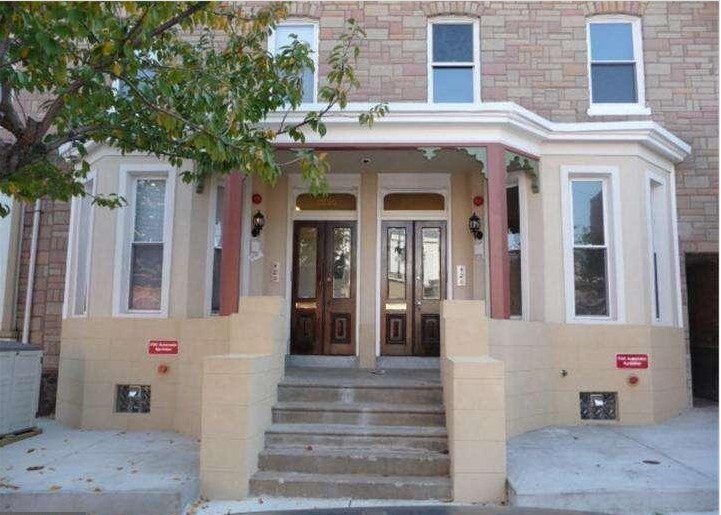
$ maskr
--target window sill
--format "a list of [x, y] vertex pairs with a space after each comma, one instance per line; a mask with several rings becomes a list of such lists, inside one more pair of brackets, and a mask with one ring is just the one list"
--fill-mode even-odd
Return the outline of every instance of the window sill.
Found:
[[587, 111], [588, 116], [602, 116], [625, 115], [647, 116], [652, 114], [650, 108], [637, 104], [597, 104], [595, 105], [591, 105]]

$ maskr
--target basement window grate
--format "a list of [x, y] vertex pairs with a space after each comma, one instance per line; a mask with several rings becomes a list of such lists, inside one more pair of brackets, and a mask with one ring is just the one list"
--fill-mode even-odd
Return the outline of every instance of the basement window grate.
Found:
[[151, 385], [135, 385], [119, 384], [116, 388], [115, 411], [119, 413], [150, 413], [151, 389]]
[[580, 415], [582, 420], [617, 420], [618, 414], [617, 392], [580, 392]]

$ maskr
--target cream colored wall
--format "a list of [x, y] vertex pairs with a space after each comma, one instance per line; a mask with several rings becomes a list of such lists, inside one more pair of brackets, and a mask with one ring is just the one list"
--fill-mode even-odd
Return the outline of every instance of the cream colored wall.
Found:
[[[366, 172], [361, 175], [360, 224], [358, 266], [357, 272], [363, 278], [374, 278], [378, 272], [376, 266], [376, 249], [378, 233], [377, 217], [378, 201], [377, 191], [378, 185], [378, 175], [374, 172]], [[375, 366], [376, 348], [376, 341], [379, 335], [376, 325], [377, 312], [376, 285], [375, 280], [361, 280], [358, 301], [360, 302], [359, 323], [358, 353], [362, 367], [371, 368]]]

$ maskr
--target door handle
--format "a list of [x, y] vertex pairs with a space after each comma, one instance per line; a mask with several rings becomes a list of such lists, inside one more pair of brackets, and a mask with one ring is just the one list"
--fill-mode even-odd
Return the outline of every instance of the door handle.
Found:
[[420, 300], [416, 300], [415, 303], [416, 306], [419, 307], [421, 306], [421, 302]]

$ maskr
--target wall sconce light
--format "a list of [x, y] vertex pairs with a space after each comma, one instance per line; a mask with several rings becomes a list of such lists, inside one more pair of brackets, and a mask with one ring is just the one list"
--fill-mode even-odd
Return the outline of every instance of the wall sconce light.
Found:
[[476, 240], [482, 240], [483, 236], [483, 233], [481, 229], [481, 221], [477, 214], [475, 212], [469, 217], [468, 222], [469, 231], [473, 236]]
[[261, 211], [257, 211], [252, 218], [252, 229], [251, 233], [253, 237], [258, 237], [262, 230], [265, 224], [265, 217]]

